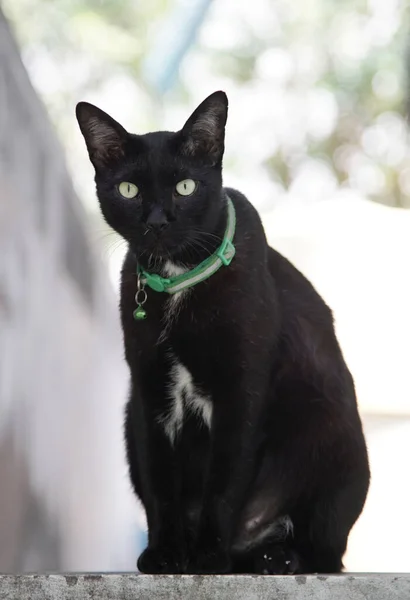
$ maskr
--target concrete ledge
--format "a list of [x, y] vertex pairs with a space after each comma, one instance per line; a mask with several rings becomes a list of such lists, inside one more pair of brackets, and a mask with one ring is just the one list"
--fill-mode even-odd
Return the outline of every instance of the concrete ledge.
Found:
[[327, 576], [147, 576], [132, 574], [69, 574], [67, 575], [0, 575], [0, 600], [179, 600], [183, 599], [196, 600], [365, 600], [410, 600], [410, 574], [363, 574]]

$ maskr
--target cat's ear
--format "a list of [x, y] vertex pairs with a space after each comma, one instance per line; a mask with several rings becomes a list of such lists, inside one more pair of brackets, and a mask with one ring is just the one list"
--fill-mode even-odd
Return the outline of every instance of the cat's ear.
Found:
[[213, 164], [220, 162], [222, 158], [224, 150], [225, 124], [226, 125], [228, 106], [228, 100], [226, 94], [221, 91], [217, 91], [206, 98], [197, 108], [189, 118], [181, 131], [182, 139], [180, 151], [184, 156], [196, 156], [206, 158]]
[[96, 169], [106, 166], [111, 162], [123, 156], [125, 143], [127, 139], [128, 135], [127, 131], [109, 115], [97, 107], [86, 102], [79, 102], [76, 108], [76, 114], [80, 129], [85, 139], [90, 159]]

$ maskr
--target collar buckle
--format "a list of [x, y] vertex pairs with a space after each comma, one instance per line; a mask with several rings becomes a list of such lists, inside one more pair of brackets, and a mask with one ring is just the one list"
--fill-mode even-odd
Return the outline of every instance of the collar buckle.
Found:
[[157, 274], [151, 274], [144, 272], [144, 284], [148, 285], [151, 289], [157, 292], [162, 292], [166, 291], [167, 286], [172, 282], [170, 280], [162, 277]]

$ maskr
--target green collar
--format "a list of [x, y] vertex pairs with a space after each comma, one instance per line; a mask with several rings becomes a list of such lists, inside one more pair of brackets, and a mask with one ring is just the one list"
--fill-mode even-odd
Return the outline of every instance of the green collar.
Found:
[[228, 214], [227, 225], [222, 243], [215, 253], [208, 257], [193, 269], [181, 275], [168, 278], [162, 277], [156, 274], [147, 273], [139, 264], [137, 267], [137, 274], [142, 286], [148, 286], [155, 291], [160, 292], [166, 292], [170, 294], [175, 294], [193, 286], [207, 279], [223, 266], [228, 266], [231, 262], [235, 254], [235, 248], [232, 242], [235, 233], [236, 221], [236, 216], [234, 207], [230, 198], [228, 196]]

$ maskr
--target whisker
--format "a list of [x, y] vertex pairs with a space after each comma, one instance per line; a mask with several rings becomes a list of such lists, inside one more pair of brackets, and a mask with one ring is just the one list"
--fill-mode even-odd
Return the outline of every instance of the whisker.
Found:
[[103, 254], [107, 259], [111, 259], [114, 253], [120, 249], [123, 245], [127, 245], [126, 241], [122, 239], [118, 239], [120, 240], [115, 241], [109, 245], [103, 250]]
[[196, 233], [200, 235], [200, 236], [204, 236], [216, 239], [216, 240], [221, 241], [222, 239], [220, 236], [213, 233], [198, 229], [191, 229], [192, 233]]
[[209, 240], [204, 240], [200, 238], [196, 237], [191, 237], [190, 239], [191, 243], [211, 254], [215, 249], [215, 245]]

